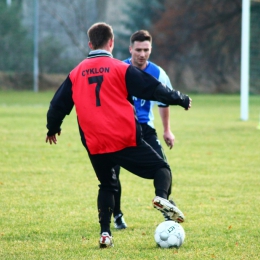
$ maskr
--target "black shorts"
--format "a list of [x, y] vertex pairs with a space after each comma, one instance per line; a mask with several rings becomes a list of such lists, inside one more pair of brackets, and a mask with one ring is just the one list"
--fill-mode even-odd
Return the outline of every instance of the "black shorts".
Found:
[[129, 147], [119, 151], [111, 153], [101, 154], [89, 155], [90, 160], [102, 187], [106, 186], [110, 189], [113, 187], [117, 189], [117, 180], [116, 175], [113, 168], [118, 165], [124, 168], [128, 171], [143, 178], [150, 179], [154, 179], [154, 176], [157, 171], [162, 168], [166, 168], [170, 170], [169, 166], [153, 148], [142, 139], [141, 139], [136, 147]]

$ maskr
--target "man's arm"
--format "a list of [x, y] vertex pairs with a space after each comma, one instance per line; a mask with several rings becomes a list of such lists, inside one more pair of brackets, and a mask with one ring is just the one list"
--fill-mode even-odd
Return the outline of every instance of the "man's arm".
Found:
[[[170, 108], [167, 106], [162, 106], [159, 102], [159, 113], [161, 117], [164, 131], [163, 133], [163, 137], [165, 141], [165, 142], [170, 149], [174, 146], [175, 138], [174, 134], [171, 132], [170, 125]], [[159, 68], [160, 72], [158, 80], [164, 85], [165, 85], [171, 89], [173, 89], [169, 78], [166, 72], [160, 67]]]
[[162, 122], [164, 131], [163, 133], [163, 137], [166, 144], [171, 150], [173, 146], [174, 145], [175, 137], [171, 131], [170, 126], [170, 118], [169, 120], [170, 111], [169, 107], [160, 107], [159, 105], [159, 112]]
[[61, 131], [61, 125], [66, 115], [69, 115], [74, 105], [72, 98], [72, 89], [71, 91], [72, 84], [69, 75], [64, 82], [62, 84], [55, 94], [52, 100], [51, 100], [49, 109], [47, 113], [47, 125], [46, 125], [48, 130], [46, 138], [46, 142], [52, 143], [56, 144], [57, 140], [56, 138], [56, 134], [60, 135]]
[[178, 105], [184, 107], [187, 111], [191, 106], [191, 100], [188, 96], [183, 94], [176, 90], [172, 90], [166, 86], [163, 86], [159, 81], [149, 74], [135, 67], [130, 65], [126, 72], [126, 83], [127, 89], [130, 95], [135, 96], [142, 99], [158, 101], [168, 105]]

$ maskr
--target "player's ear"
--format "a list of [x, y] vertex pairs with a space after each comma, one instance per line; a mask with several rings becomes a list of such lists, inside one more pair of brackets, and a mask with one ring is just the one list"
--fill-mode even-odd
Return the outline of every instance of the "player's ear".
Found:
[[132, 48], [133, 47], [129, 46], [129, 51], [131, 55], [132, 52]]
[[112, 53], [114, 46], [114, 39], [113, 38], [109, 40], [108, 43], [109, 48], [111, 53]]
[[108, 42], [109, 47], [111, 48], [113, 44], [113, 40], [111, 39], [109, 39]]
[[91, 42], [89, 40], [88, 45], [91, 50], [93, 50], [93, 46]]

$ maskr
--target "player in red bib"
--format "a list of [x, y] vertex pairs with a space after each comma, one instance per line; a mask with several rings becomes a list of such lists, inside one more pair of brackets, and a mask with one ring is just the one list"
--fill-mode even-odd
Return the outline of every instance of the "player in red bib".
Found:
[[86, 149], [97, 177], [100, 183], [98, 197], [98, 208], [101, 237], [99, 243], [101, 248], [114, 246], [110, 226], [111, 218], [114, 207], [114, 196], [118, 186], [118, 181], [113, 168], [118, 165], [143, 178], [154, 180], [155, 193], [156, 197], [152, 200], [154, 207], [168, 214], [171, 220], [184, 222], [184, 215], [179, 209], [167, 200], [167, 195], [171, 177], [170, 166], [141, 138], [141, 128], [135, 117], [135, 113], [130, 96], [138, 97], [143, 99], [159, 101], [165, 104], [183, 106], [187, 111], [191, 106], [191, 100], [188, 96], [164, 86], [152, 76], [128, 64], [113, 58], [112, 53], [114, 45], [114, 37], [112, 27], [105, 23], [96, 23], [88, 29], [89, 45], [91, 51], [86, 59], [79, 64], [73, 69], [52, 98], [47, 115], [47, 131], [46, 142], [57, 144], [56, 134], [60, 135], [62, 122], [66, 115], [69, 115], [74, 105], [76, 110], [81, 138], [82, 142]]

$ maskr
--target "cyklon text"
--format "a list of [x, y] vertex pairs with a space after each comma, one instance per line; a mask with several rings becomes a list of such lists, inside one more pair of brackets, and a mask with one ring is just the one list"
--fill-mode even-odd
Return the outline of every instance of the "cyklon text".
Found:
[[109, 67], [102, 67], [98, 68], [92, 68], [85, 70], [82, 71], [82, 76], [84, 76], [96, 74], [105, 73], [109, 73]]

